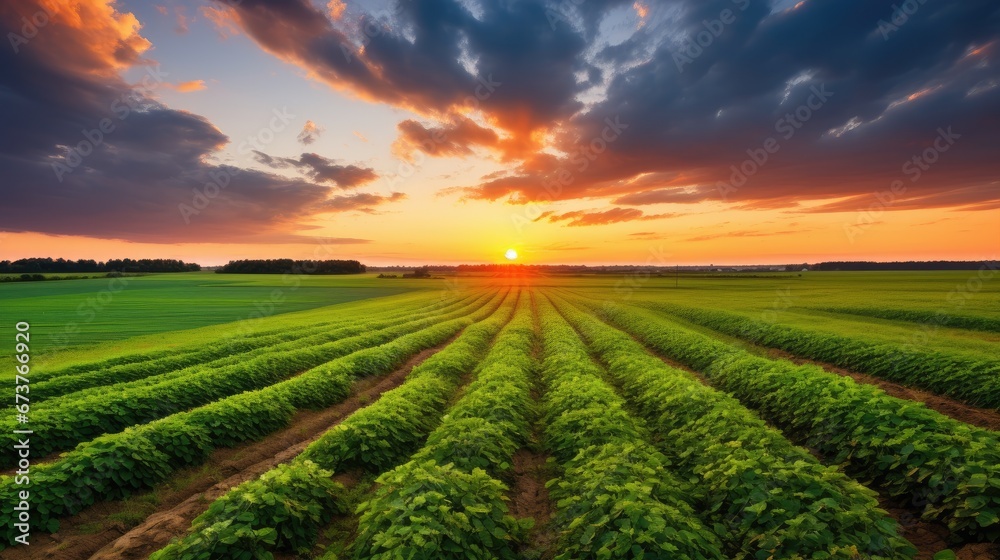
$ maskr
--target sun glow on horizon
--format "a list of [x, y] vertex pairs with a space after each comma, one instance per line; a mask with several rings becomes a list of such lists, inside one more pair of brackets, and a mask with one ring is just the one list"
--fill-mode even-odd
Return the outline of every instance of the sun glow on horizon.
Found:
[[518, 255], [517, 251], [512, 248], [510, 248], [506, 250], [505, 254], [505, 258], [511, 261], [513, 261], [517, 259]]

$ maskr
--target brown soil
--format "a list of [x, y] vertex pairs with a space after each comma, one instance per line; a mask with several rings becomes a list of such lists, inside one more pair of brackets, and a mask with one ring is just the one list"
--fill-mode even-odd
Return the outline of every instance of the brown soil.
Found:
[[949, 529], [942, 524], [924, 521], [920, 519], [918, 513], [902, 504], [891, 502], [879, 496], [880, 506], [888, 512], [890, 516], [899, 523], [900, 535], [914, 545], [919, 550], [914, 560], [932, 560], [935, 553], [949, 548], [947, 540], [950, 534]]
[[950, 533], [948, 527], [940, 523], [923, 521], [919, 518], [919, 514], [906, 504], [884, 498], [880, 496], [879, 501], [882, 508], [889, 512], [890, 516], [899, 523], [901, 536], [909, 541], [917, 548], [918, 552], [913, 560], [932, 560], [935, 554], [944, 550], [951, 550], [956, 553], [958, 560], [1000, 560], [1000, 543], [975, 543], [956, 545], [949, 545], [948, 540]]
[[512, 515], [516, 517], [530, 517], [536, 520], [536, 524], [541, 525], [547, 522], [552, 512], [551, 503], [548, 496], [548, 491], [545, 485], [543, 472], [545, 468], [546, 457], [527, 448], [522, 448], [516, 452], [513, 458], [513, 471], [514, 479], [511, 489], [512, 499], [510, 505]]
[[547, 456], [527, 448], [522, 448], [516, 452], [513, 458], [512, 474], [514, 478], [510, 486], [510, 514], [518, 518], [532, 518], [536, 522], [531, 531], [527, 548], [540, 553], [542, 558], [552, 557], [554, 542], [557, 536], [549, 527], [554, 511], [545, 483], [548, 478], [546, 462]]
[[798, 364], [810, 364], [817, 365], [829, 372], [850, 377], [859, 383], [876, 386], [891, 396], [902, 399], [923, 403], [930, 408], [953, 419], [979, 427], [995, 431], [1000, 431], [1000, 411], [972, 406], [953, 399], [926, 391], [909, 387], [866, 374], [855, 372], [822, 362], [800, 358], [787, 352], [774, 349], [768, 349], [768, 354], [772, 357], [786, 359]]
[[[400, 368], [385, 376], [362, 379], [353, 386], [351, 396], [343, 402], [321, 411], [301, 410], [296, 413], [289, 426], [259, 441], [247, 443], [237, 447], [216, 449], [203, 466], [176, 472], [164, 485], [167, 489], [157, 493], [158, 509], [130, 531], [123, 523], [111, 522], [107, 517], [125, 511], [125, 502], [120, 501], [97, 504], [74, 516], [61, 520], [58, 533], [33, 535], [30, 547], [19, 547], [6, 550], [3, 558], [13, 560], [41, 558], [64, 560], [88, 559], [103, 560], [136, 559], [144, 558], [169, 543], [172, 538], [184, 535], [193, 519], [203, 512], [210, 503], [238, 484], [247, 481], [296, 456], [310, 443], [352, 413], [376, 400], [381, 394], [400, 385], [414, 367], [445, 346], [447, 342], [416, 355]], [[170, 482], [194, 475], [200, 475], [193, 481], [178, 488], [170, 488]]]
[[993, 543], [979, 543], [973, 544], [965, 545], [955, 551], [958, 560], [1000, 560], [1000, 545]]

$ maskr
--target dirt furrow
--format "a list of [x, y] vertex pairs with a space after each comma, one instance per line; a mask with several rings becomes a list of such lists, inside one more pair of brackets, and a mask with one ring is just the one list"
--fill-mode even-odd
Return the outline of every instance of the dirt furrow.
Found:
[[515, 518], [534, 518], [534, 524], [526, 544], [527, 550], [537, 554], [529, 556], [544, 559], [552, 557], [554, 553], [553, 546], [558, 535], [550, 528], [550, 522], [554, 512], [553, 504], [550, 499], [548, 490], [545, 484], [549, 478], [547, 466], [547, 455], [535, 451], [528, 446], [517, 451], [514, 456], [512, 472], [513, 480], [510, 485], [510, 512]]
[[[880, 507], [886, 510], [892, 518], [898, 522], [901, 536], [913, 544], [918, 551], [913, 560], [933, 560], [938, 552], [949, 549], [948, 541], [950, 536], [950, 531], [946, 525], [939, 523], [920, 520], [918, 508], [899, 500], [888, 499], [880, 493], [879, 498]], [[955, 546], [951, 550], [956, 553], [956, 560], [1000, 560], [1000, 543], [969, 543]]]

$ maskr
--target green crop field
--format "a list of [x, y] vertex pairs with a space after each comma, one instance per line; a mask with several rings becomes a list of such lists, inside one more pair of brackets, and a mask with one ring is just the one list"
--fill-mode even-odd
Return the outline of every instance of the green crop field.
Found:
[[[454, 559], [989, 559], [1000, 548], [1000, 282], [988, 267], [978, 271], [895, 273], [814, 272], [759, 274], [460, 276], [432, 279], [379, 279], [373, 275], [308, 277], [290, 285], [281, 276], [186, 273], [136, 276], [100, 303], [113, 278], [0, 284], [3, 330], [11, 348], [3, 362], [30, 380], [29, 407], [8, 403], [0, 434], [7, 449], [18, 449], [22, 413], [30, 419], [30, 468], [21, 474], [18, 456], [5, 454], [0, 486], [5, 548], [30, 527], [32, 546], [6, 548], [3, 557], [203, 559], [257, 558]], [[65, 344], [55, 337], [69, 322], [80, 328]], [[80, 303], [99, 302], [81, 317]]]
[[0, 304], [3, 310], [4, 334], [12, 336], [11, 321], [29, 320], [36, 335], [38, 352], [48, 352], [73, 347], [85, 347], [97, 342], [112, 341], [148, 334], [168, 332], [316, 308], [340, 303], [404, 293], [408, 291], [436, 288], [426, 280], [391, 283], [371, 280], [371, 274], [360, 277], [303, 276], [216, 274], [207, 271], [176, 274], [153, 274], [138, 276], [0, 284]]

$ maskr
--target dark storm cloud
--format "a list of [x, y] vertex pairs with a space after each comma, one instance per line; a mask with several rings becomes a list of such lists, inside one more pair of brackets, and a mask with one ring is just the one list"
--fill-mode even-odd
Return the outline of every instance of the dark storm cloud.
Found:
[[[769, 15], [766, 3], [751, 3], [691, 64], [679, 64], [674, 55], [683, 47], [668, 41], [650, 58], [614, 76], [606, 100], [576, 118], [576, 144], [597, 136], [608, 116], [617, 116], [630, 127], [592, 166], [591, 181], [584, 177], [567, 187], [564, 197], [599, 191], [612, 194], [627, 186], [613, 181], [599, 182], [615, 170], [625, 179], [641, 173], [683, 171], [682, 176], [663, 185], [711, 185], [731, 182], [733, 164], [738, 167], [771, 136], [779, 141], [779, 150], [726, 199], [747, 202], [786, 197], [790, 205], [795, 200], [838, 197], [886, 188], [891, 180], [902, 175], [902, 166], [933, 144], [939, 127], [949, 127], [962, 138], [910, 187], [912, 195], [944, 191], [964, 192], [953, 200], [966, 203], [997, 197], [997, 192], [979, 188], [997, 175], [990, 152], [998, 139], [1000, 88], [969, 93], [997, 76], [1000, 6], [992, 2], [926, 3], [897, 31], [879, 32], [879, 19], [890, 19], [894, 2], [808, 0], [795, 9]], [[705, 23], [738, 3], [727, 1], [691, 3], [675, 30], [690, 36], [705, 30]], [[833, 94], [797, 128], [789, 128], [787, 116], [809, 101], [814, 88], [825, 88]], [[627, 200], [649, 200], [666, 193], [633, 195]], [[836, 135], [852, 119], [865, 124]], [[711, 189], [699, 189], [706, 199], [720, 199]]]
[[[660, 24], [659, 33], [636, 33], [637, 40], [650, 42], [667, 35], [648, 58], [641, 43], [611, 47], [597, 54], [623, 67], [611, 79], [605, 99], [575, 116], [559, 146], [571, 153], [600, 137], [607, 118], [618, 118], [629, 127], [581, 172], [574, 172], [572, 180], [546, 192], [542, 186], [555, 183], [560, 169], [574, 170], [570, 158], [471, 187], [465, 196], [494, 200], [513, 194], [518, 201], [544, 198], [557, 191], [557, 198], [616, 196], [618, 203], [687, 202], [724, 199], [752, 207], [794, 206], [798, 201], [868, 194], [887, 188], [894, 179], [907, 179], [909, 195], [934, 203], [969, 204], [998, 199], [996, 188], [986, 188], [998, 174], [992, 147], [1000, 140], [1000, 69], [1000, 6], [993, 2], [927, 3], [895, 30], [878, 23], [891, 20], [894, 2], [808, 0], [797, 8], [771, 13], [768, 3], [750, 1], [742, 12], [738, 1], [684, 2], [679, 20]], [[734, 22], [689, 62], [675, 56], [727, 8], [736, 14]], [[935, 163], [916, 181], [909, 182], [902, 166], [923, 154], [948, 127], [959, 137], [947, 153], [930, 154]], [[749, 177], [733, 173], [771, 137], [779, 149]], [[661, 183], [637, 188], [635, 179], [645, 174], [666, 174]], [[816, 90], [831, 92], [827, 100], [817, 99]], [[788, 119], [798, 111], [808, 119]], [[800, 109], [812, 101], [814, 109]]]
[[[806, 0], [797, 4], [756, 0], [596, 1], [402, 0], [389, 12], [369, 14], [356, 2], [335, 22], [308, 0], [218, 1], [214, 20], [229, 19], [268, 52], [305, 68], [333, 86], [367, 99], [413, 110], [438, 124], [405, 120], [399, 126], [398, 155], [462, 156], [493, 149], [509, 164], [504, 173], [447, 192], [481, 200], [607, 199], [624, 206], [722, 201], [740, 208], [784, 208], [797, 212], [844, 212], [868, 207], [874, 195], [901, 181], [906, 193], [885, 209], [954, 207], [995, 211], [998, 201], [996, 150], [1000, 137], [1000, 4], [991, 0]], [[331, 197], [331, 188], [352, 189], [376, 179], [375, 171], [307, 152], [296, 158], [255, 155], [266, 166], [300, 172], [304, 178], [220, 166], [211, 159], [230, 139], [204, 118], [159, 104], [150, 91], [167, 82], [152, 69], [145, 86], [125, 83], [119, 73], [144, 64], [149, 43], [100, 3], [79, 1], [79, 23], [55, 18], [33, 38], [0, 48], [0, 165], [2, 170], [0, 228], [152, 241], [208, 241], [286, 239], [304, 217], [339, 209], [371, 209], [400, 198], [393, 194], [364, 203], [361, 195]], [[7, 38], [40, 8], [33, 2], [0, 3], [0, 30]], [[649, 217], [636, 208], [615, 208], [559, 220], [610, 223], [615, 216]], [[211, 185], [222, 191], [186, 223], [177, 210]], [[632, 11], [646, 13], [630, 33], [620, 19]], [[904, 19], [893, 10], [908, 3], [918, 8]], [[617, 31], [614, 42], [602, 35], [606, 22]], [[91, 152], [71, 166], [72, 150], [87, 151]], [[444, 139], [431, 146], [420, 141], [437, 133]], [[105, 118], [114, 129], [96, 134]], [[609, 121], [622, 124], [609, 136]]]
[[[479, 20], [460, 2], [449, 0], [405, 1], [393, 4], [397, 8], [386, 14], [359, 14], [348, 24], [335, 24], [307, 0], [248, 0], [229, 8], [231, 17], [265, 49], [285, 59], [307, 67], [332, 84], [366, 98], [443, 116], [476, 105], [496, 116], [499, 126], [522, 135], [577, 112], [583, 106], [575, 97], [601, 74], [582, 56], [589, 44], [569, 27], [549, 24], [545, 5], [533, 2], [481, 2]], [[589, 78], [578, 81], [576, 72], [583, 71]], [[472, 72], [465, 63], [476, 64]]]
[[[228, 143], [229, 138], [201, 116], [171, 109], [154, 100], [156, 89], [167, 84], [168, 74], [141, 57], [150, 44], [126, 24], [131, 16], [114, 12], [102, 3], [79, 2], [59, 9], [74, 10], [80, 19], [54, 17], [27, 42], [0, 49], [0, 119], [5, 133], [0, 137], [0, 165], [2, 170], [0, 228], [7, 231], [89, 236], [147, 242], [285, 242], [306, 239], [296, 234], [298, 221], [322, 210], [331, 189], [308, 181], [210, 163], [212, 155]], [[332, 166], [321, 158], [309, 162], [314, 180], [353, 186], [371, 179], [371, 170], [349, 166]], [[21, 32], [23, 19], [41, 10], [32, 2], [0, 5], [0, 30], [4, 37]], [[136, 85], [124, 82], [118, 72], [136, 64], [148, 70]], [[263, 124], [273, 115], [264, 115]]]
[[[1000, 140], [1000, 4], [987, 0], [956, 3], [910, 0], [907, 16], [895, 12], [900, 0], [806, 0], [800, 3], [735, 0], [637, 2], [481, 1], [471, 6], [454, 1], [400, 2], [395, 12], [372, 15], [356, 11], [353, 23], [332, 23], [306, 2], [256, 1], [243, 3], [231, 14], [263, 47], [365, 97], [439, 116], [446, 124], [432, 128], [406, 120], [400, 127], [401, 156], [419, 148], [412, 139], [434, 131], [457, 132], [448, 122], [474, 91], [487, 93], [472, 104], [514, 139], [513, 144], [460, 134], [425, 153], [443, 156], [468, 154], [474, 146], [490, 147], [521, 162], [505, 174], [458, 190], [465, 198], [524, 202], [541, 199], [608, 198], [625, 205], [725, 201], [743, 208], [796, 208], [804, 201], [856, 197], [857, 201], [905, 177], [904, 165], [933, 147], [940, 128], [956, 133], [954, 148], [931, 156], [936, 162], [906, 189], [912, 203], [893, 205], [890, 209], [927, 205], [987, 205], [999, 196], [990, 186], [998, 171], [991, 148]], [[621, 34], [630, 9], [641, 19], [613, 45], [599, 32], [606, 24]], [[536, 130], [550, 131], [563, 156], [537, 152]], [[610, 118], [628, 126], [611, 142], [605, 132]], [[597, 100], [584, 106], [580, 94], [596, 86]], [[481, 78], [498, 84], [486, 92]]]

